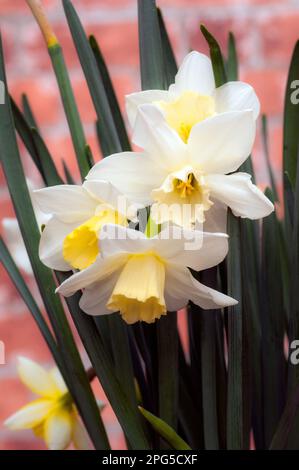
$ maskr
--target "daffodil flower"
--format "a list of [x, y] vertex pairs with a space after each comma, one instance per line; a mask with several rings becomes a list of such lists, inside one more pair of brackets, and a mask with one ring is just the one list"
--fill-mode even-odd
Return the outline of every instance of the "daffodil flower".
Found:
[[158, 90], [148, 90], [127, 95], [126, 100], [126, 107], [130, 123], [134, 128], [138, 107], [143, 104], [148, 103], [153, 104], [161, 110], [167, 122], [178, 134], [182, 140], [186, 143], [190, 135], [191, 130], [193, 126], [207, 118], [217, 115], [224, 112], [235, 111], [252, 110], [254, 120], [258, 116], [260, 107], [258, 99], [253, 89], [250, 85], [240, 81], [229, 82], [220, 87], [216, 88], [211, 61], [206, 55], [193, 51], [186, 56], [175, 78], [175, 83], [170, 86], [168, 91]]
[[85, 182], [82, 186], [68, 185], [61, 185], [45, 188], [34, 192], [35, 199], [41, 210], [52, 216], [42, 232], [39, 249], [39, 255], [42, 262], [50, 268], [65, 271], [72, 269], [84, 269], [94, 262], [99, 252], [98, 235], [103, 224], [112, 223], [127, 225], [127, 217], [132, 215], [126, 201], [118, 191], [107, 181], [99, 181], [95, 182]]
[[61, 375], [59, 371], [56, 367], [48, 371], [32, 360], [20, 356], [18, 363], [18, 373], [21, 380], [31, 391], [39, 397], [23, 407], [4, 422], [5, 426], [12, 430], [20, 430], [31, 429], [39, 437], [43, 439], [50, 450], [61, 450], [66, 449], [72, 442], [77, 449], [91, 449], [91, 445], [85, 429], [81, 421]]
[[231, 111], [205, 119], [192, 127], [187, 143], [167, 124], [161, 111], [154, 105], [147, 104], [140, 106], [134, 129], [134, 142], [146, 151], [142, 153], [127, 152], [112, 155], [99, 162], [92, 168], [87, 177], [88, 181], [100, 179], [108, 180], [130, 199], [146, 205], [152, 204], [151, 217], [158, 223], [170, 221], [186, 228], [194, 227], [196, 221], [201, 224], [205, 222], [204, 231], [225, 231], [224, 221], [225, 212], [223, 208], [230, 207], [234, 215], [254, 219], [265, 217], [273, 211], [273, 205], [251, 181], [250, 175], [242, 172], [235, 173], [251, 152], [255, 136], [255, 123], [251, 111]]
[[66, 297], [72, 295], [78, 290], [84, 289], [80, 302], [81, 309], [91, 315], [104, 315], [119, 311], [123, 319], [129, 324], [139, 321], [151, 323], [169, 311], [176, 311], [186, 306], [189, 300], [205, 309], [219, 308], [236, 304], [235, 300], [198, 282], [192, 275], [188, 267], [198, 271], [214, 266], [223, 260], [228, 250], [228, 243], [226, 234], [219, 234], [203, 233], [195, 231], [184, 231], [176, 226], [164, 228], [160, 233], [150, 238], [141, 232], [127, 228], [108, 224], [102, 228], [100, 237], [101, 253], [93, 265], [82, 271], [74, 274], [60, 285], [57, 291]]

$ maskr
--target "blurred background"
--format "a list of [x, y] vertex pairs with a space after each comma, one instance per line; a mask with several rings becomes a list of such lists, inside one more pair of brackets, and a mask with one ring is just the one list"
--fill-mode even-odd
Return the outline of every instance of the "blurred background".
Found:
[[[269, 151], [275, 174], [279, 175], [282, 152], [282, 119], [284, 90], [292, 51], [299, 34], [299, 0], [157, 0], [157, 4], [161, 7], [176, 54], [179, 63], [190, 48], [207, 53], [207, 48], [199, 30], [199, 24], [204, 23], [220, 43], [225, 53], [228, 32], [232, 31], [236, 36], [240, 65], [240, 79], [248, 82], [254, 87], [261, 101], [262, 112], [267, 114], [269, 121]], [[19, 105], [22, 93], [27, 93], [43, 135], [54, 158], [61, 169], [61, 158], [66, 160], [74, 176], [78, 176], [74, 155], [55, 80], [48, 55], [39, 30], [24, 0], [0, 0], [0, 26], [4, 46], [10, 92]], [[41, 449], [45, 446], [29, 432], [12, 432], [4, 429], [2, 423], [13, 412], [32, 398], [27, 390], [20, 383], [16, 375], [16, 359], [18, 355], [24, 355], [46, 365], [51, 365], [51, 358], [32, 319], [5, 272], [0, 265], [0, 340], [6, 344], [6, 365], [0, 365], [0, 449]], [[88, 33], [95, 35], [105, 56], [122, 108], [124, 107], [124, 95], [140, 89], [136, 0], [72, 0]], [[63, 48], [87, 138], [96, 159], [101, 159], [94, 131], [95, 114], [66, 23], [61, 0], [42, 0], [49, 18]], [[254, 162], [259, 183], [264, 188], [268, 179], [259, 133], [255, 143]], [[121, 433], [111, 410], [107, 408], [103, 415], [114, 448], [123, 448], [124, 442]], [[3, 176], [0, 172], [0, 219], [14, 216]], [[38, 186], [39, 180], [35, 170], [24, 149], [20, 146], [28, 175]], [[34, 290], [35, 286], [31, 278], [27, 276], [28, 285]], [[104, 399], [102, 391], [97, 387], [97, 395]]]

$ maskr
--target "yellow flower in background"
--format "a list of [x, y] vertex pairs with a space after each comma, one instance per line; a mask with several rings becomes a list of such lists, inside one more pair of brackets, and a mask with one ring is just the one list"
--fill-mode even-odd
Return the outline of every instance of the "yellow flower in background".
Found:
[[188, 267], [198, 271], [212, 267], [221, 262], [227, 254], [228, 246], [227, 235], [216, 233], [204, 233], [196, 231], [184, 231], [178, 227], [164, 227], [159, 234], [149, 238], [141, 232], [119, 226], [107, 225], [102, 228], [100, 239], [102, 250], [95, 263], [85, 270], [74, 274], [60, 285], [56, 291], [67, 297], [82, 289], [83, 293], [79, 303], [82, 310], [91, 315], [106, 315], [118, 311], [129, 325], [141, 320], [151, 324], [169, 311], [176, 311], [186, 306], [189, 300], [205, 309], [214, 309], [236, 304], [236, 300], [202, 284], [193, 277]]
[[130, 124], [134, 127], [139, 106], [146, 103], [154, 105], [162, 111], [168, 125], [175, 130], [186, 144], [193, 126], [208, 118], [224, 112], [252, 110], [254, 119], [258, 117], [260, 106], [259, 101], [253, 89], [249, 84], [239, 81], [228, 82], [216, 89], [211, 59], [205, 55], [192, 50], [184, 59], [175, 78], [175, 83], [171, 85], [167, 91], [159, 90], [148, 90], [131, 94], [126, 96], [126, 106]]
[[107, 181], [98, 181], [94, 182], [85, 182], [82, 186], [68, 185], [58, 185], [34, 191], [34, 200], [42, 211], [51, 216], [41, 235], [39, 254], [41, 261], [50, 268], [62, 271], [68, 271], [72, 269], [85, 269], [94, 262], [100, 250], [98, 236], [103, 225], [109, 223], [127, 225], [127, 217], [132, 216], [127, 205], [125, 198]]
[[66, 449], [72, 442], [77, 449], [91, 449], [91, 445], [85, 429], [82, 423], [61, 375], [59, 371], [56, 367], [48, 371], [35, 362], [27, 358], [21, 357], [18, 360], [18, 372], [20, 379], [38, 398], [23, 407], [5, 421], [4, 425], [13, 430], [19, 430], [30, 429], [39, 437], [43, 439], [50, 450], [61, 450]]

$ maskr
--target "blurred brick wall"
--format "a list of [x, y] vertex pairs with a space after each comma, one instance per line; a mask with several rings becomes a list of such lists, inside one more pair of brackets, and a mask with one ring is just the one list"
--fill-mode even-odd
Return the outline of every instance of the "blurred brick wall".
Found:
[[[236, 35], [240, 61], [241, 78], [254, 86], [261, 100], [262, 110], [269, 116], [270, 128], [270, 153], [277, 175], [281, 165], [283, 98], [288, 66], [294, 44], [299, 35], [299, 0], [161, 0], [157, 2], [162, 8], [179, 62], [191, 47], [203, 52], [208, 50], [197, 28], [200, 22], [204, 23], [219, 40], [225, 51], [228, 31], [232, 30]], [[72, 147], [48, 56], [39, 31], [24, 0], [0, 0], [0, 24], [4, 43], [10, 91], [18, 103], [22, 92], [27, 93], [47, 143], [59, 166], [62, 157], [67, 160], [72, 170], [76, 172]], [[2, 422], [11, 413], [30, 398], [27, 391], [19, 383], [15, 375], [15, 360], [17, 355], [22, 354], [47, 364], [51, 359], [34, 323], [5, 273], [0, 267], [0, 339], [6, 343], [6, 366], [0, 366], [0, 449], [42, 448], [42, 444], [33, 439], [30, 433], [11, 433], [3, 429]], [[72, 0], [88, 33], [93, 33], [97, 38], [107, 61], [122, 107], [125, 94], [139, 89], [139, 67], [135, 0]], [[84, 125], [87, 138], [96, 158], [100, 156], [94, 133], [95, 115], [66, 24], [61, 2], [57, 0], [44, 0], [48, 15], [63, 47]], [[2, 174], [0, 176], [1, 218], [13, 214]], [[266, 173], [258, 136], [254, 157], [260, 183], [266, 183]], [[111, 414], [107, 409], [106, 417], [108, 429], [114, 437], [113, 446], [119, 448], [123, 443]], [[36, 173], [23, 149], [27, 173], [37, 180]]]

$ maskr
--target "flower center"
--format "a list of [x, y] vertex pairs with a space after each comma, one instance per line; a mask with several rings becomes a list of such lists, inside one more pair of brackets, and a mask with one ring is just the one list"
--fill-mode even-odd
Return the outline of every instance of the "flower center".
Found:
[[210, 96], [201, 95], [192, 91], [185, 91], [176, 100], [169, 102], [161, 101], [156, 104], [161, 107], [165, 113], [167, 123], [176, 131], [184, 142], [187, 143], [192, 127], [199, 122], [215, 114], [215, 100]]
[[111, 223], [125, 225], [127, 220], [117, 212], [110, 209], [106, 209], [89, 219], [66, 236], [63, 243], [63, 257], [73, 268], [82, 270], [86, 268], [94, 262], [99, 252], [99, 247], [98, 234], [104, 224]]
[[166, 314], [166, 308], [164, 296], [165, 274], [165, 266], [163, 261], [154, 253], [139, 254], [131, 255], [124, 267], [118, 279], [107, 305], [108, 310], [119, 311], [125, 321], [130, 324], [140, 321], [144, 321], [148, 323], [152, 323], [157, 319]]
[[200, 187], [193, 173], [189, 173], [186, 181], [176, 178], [173, 180], [173, 184], [174, 190], [178, 193], [180, 197], [184, 199], [193, 195], [195, 191], [199, 191]]

